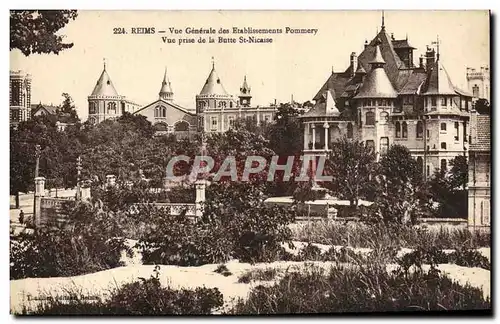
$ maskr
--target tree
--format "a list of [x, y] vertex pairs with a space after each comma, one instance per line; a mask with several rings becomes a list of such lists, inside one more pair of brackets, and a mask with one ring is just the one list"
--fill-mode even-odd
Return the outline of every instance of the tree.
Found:
[[491, 114], [490, 104], [487, 99], [478, 99], [475, 104], [475, 109], [478, 113], [483, 114]]
[[57, 113], [58, 117], [58, 120], [62, 120], [64, 122], [71, 123], [75, 123], [80, 121], [72, 98], [68, 93], [61, 93], [64, 98], [64, 99]]
[[33, 54], [48, 54], [52, 53], [57, 54], [62, 51], [73, 47], [73, 43], [65, 43], [63, 40], [65, 36], [61, 35], [57, 35], [57, 32], [77, 17], [77, 10], [10, 10], [10, 50], [14, 49], [18, 49], [26, 56]]
[[425, 206], [425, 195], [423, 179], [416, 160], [412, 157], [410, 151], [405, 146], [397, 145], [392, 145], [385, 155], [383, 155], [379, 163], [379, 167], [377, 179], [379, 190], [376, 197], [376, 205], [380, 217], [387, 222], [393, 222], [405, 224], [415, 220], [423, 215]]
[[459, 155], [449, 161], [451, 167], [449, 179], [451, 188], [456, 189], [460, 189], [465, 190], [468, 182], [468, 163], [466, 155]]
[[333, 177], [333, 181], [321, 183], [322, 185], [331, 191], [336, 196], [350, 201], [351, 207], [357, 208], [359, 198], [370, 199], [373, 195], [373, 172], [375, 165], [375, 156], [373, 152], [361, 142], [350, 141], [345, 138], [332, 144], [331, 151], [325, 163], [325, 174]]
[[274, 124], [270, 125], [269, 134], [270, 144], [270, 148], [280, 156], [285, 156], [298, 155], [302, 151], [303, 145], [303, 129], [298, 116], [300, 116], [300, 112], [289, 104], [281, 104], [276, 113], [274, 119]]

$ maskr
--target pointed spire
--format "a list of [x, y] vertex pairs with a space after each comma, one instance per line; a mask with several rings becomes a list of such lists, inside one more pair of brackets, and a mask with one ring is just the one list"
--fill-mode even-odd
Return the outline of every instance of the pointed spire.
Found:
[[334, 74], [334, 68], [332, 64], [331, 69], [332, 74]]
[[214, 55], [213, 57], [212, 55], [212, 69], [216, 69], [215, 68]]
[[103, 66], [104, 66], [103, 70], [106, 71], [106, 60], [107, 59], [103, 58]]
[[161, 99], [168, 100], [173, 100], [173, 92], [171, 86], [171, 84], [168, 78], [167, 72], [167, 68], [165, 65], [164, 76], [159, 94], [159, 98]]
[[364, 78], [364, 80], [359, 92], [355, 97], [355, 99], [368, 98], [396, 98], [397, 94], [385, 71], [383, 67], [385, 63], [380, 50], [380, 46], [377, 43], [373, 59], [369, 63], [373, 66], [369, 72]]
[[381, 27], [382, 31], [385, 30], [385, 17], [384, 10], [382, 10], [382, 23]]
[[374, 58], [368, 63], [375, 65], [384, 64], [386, 63], [384, 59], [383, 58], [382, 53], [381, 55], [380, 45], [377, 44], [375, 49], [375, 53]]
[[250, 94], [251, 89], [248, 84], [247, 81], [246, 75], [245, 74], [244, 79], [242, 86], [240, 88], [240, 95], [247, 96]]
[[200, 95], [214, 95], [225, 96], [230, 97], [230, 96], [226, 91], [223, 86], [221, 81], [215, 70], [215, 66], [213, 56], [212, 58], [212, 69], [200, 93]]
[[328, 115], [332, 115], [339, 116], [340, 114], [340, 113], [337, 107], [334, 99], [330, 91], [327, 91], [326, 94], [326, 101], [325, 105], [326, 114]]

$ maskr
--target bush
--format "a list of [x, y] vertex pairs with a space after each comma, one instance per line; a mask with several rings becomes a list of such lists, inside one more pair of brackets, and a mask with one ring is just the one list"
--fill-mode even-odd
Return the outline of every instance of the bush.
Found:
[[317, 268], [313, 268], [301, 273], [287, 273], [282, 280], [270, 287], [258, 286], [252, 289], [247, 300], [240, 300], [230, 312], [232, 314], [266, 314], [368, 312], [440, 311], [453, 310], [491, 310], [491, 305], [489, 299], [484, 300], [482, 290], [468, 286], [462, 286], [437, 272], [425, 273], [421, 271], [406, 274], [400, 270], [390, 274], [382, 267], [369, 266], [365, 267], [347, 267], [337, 266], [331, 268], [329, 275]]
[[90, 302], [77, 300], [71, 300], [70, 303], [64, 303], [56, 299], [51, 300], [47, 303], [42, 305], [35, 313], [37, 315], [87, 315], [91, 314], [112, 315], [205, 315], [212, 314], [213, 311], [223, 306], [223, 296], [217, 288], [201, 288], [199, 287], [194, 290], [184, 289], [176, 290], [166, 287], [162, 287], [157, 275], [147, 279], [143, 278], [139, 281], [127, 284], [113, 292], [109, 300], [107, 301]]
[[121, 266], [120, 258], [123, 251], [131, 252], [126, 245], [117, 226], [115, 215], [111, 212], [104, 211], [98, 203], [94, 205], [83, 203], [70, 208], [67, 212], [69, 219], [67, 224], [56, 227], [49, 226], [37, 229], [33, 234], [23, 233], [11, 242], [10, 257], [10, 279], [17, 279], [37, 277], [63, 277], [72, 276], [95, 272]]
[[183, 216], [172, 216], [160, 210], [156, 210], [150, 206], [143, 207], [140, 213], [141, 219], [149, 222], [149, 228], [143, 234], [138, 243], [145, 264], [172, 264], [186, 266], [193, 266], [211, 263], [224, 263], [234, 257], [242, 262], [268, 262], [290, 257], [281, 248], [281, 243], [289, 241], [291, 233], [287, 225], [293, 221], [293, 211], [282, 207], [264, 205], [262, 193], [258, 187], [250, 183], [215, 183], [210, 186], [202, 218], [192, 221]]
[[477, 231], [473, 232], [465, 228], [460, 229], [441, 227], [439, 229], [431, 228], [424, 228], [417, 226], [393, 225], [377, 223], [375, 224], [367, 224], [359, 222], [330, 222], [328, 223], [318, 222], [308, 225], [296, 226], [292, 232], [292, 238], [295, 240], [333, 245], [351, 246], [357, 248], [375, 248], [379, 246], [392, 246], [408, 248], [416, 248], [420, 246], [435, 247], [442, 249], [451, 249], [463, 245], [470, 248], [485, 247], [491, 247], [491, 237], [489, 233]]
[[487, 270], [491, 270], [491, 265], [488, 259], [476, 250], [464, 248], [459, 248], [450, 253], [446, 253], [434, 247], [429, 248], [419, 248], [416, 250], [404, 255], [398, 262], [404, 269], [408, 269], [412, 266], [420, 267], [424, 264], [437, 265], [437, 264], [450, 263], [467, 267], [479, 267]]
[[227, 277], [228, 276], [232, 275], [232, 274], [229, 270], [225, 264], [220, 264], [214, 271], [215, 273], [219, 273], [220, 274]]

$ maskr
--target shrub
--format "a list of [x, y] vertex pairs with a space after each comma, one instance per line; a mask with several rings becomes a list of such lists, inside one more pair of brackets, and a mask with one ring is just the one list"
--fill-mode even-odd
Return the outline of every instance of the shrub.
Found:
[[380, 246], [392, 246], [408, 248], [416, 248], [420, 246], [436, 247], [442, 249], [452, 249], [459, 245], [463, 245], [471, 248], [491, 246], [491, 237], [489, 233], [477, 231], [474, 232], [464, 228], [460, 229], [441, 227], [439, 229], [431, 228], [423, 228], [419, 226], [412, 226], [391, 224], [367, 224], [359, 222], [347, 222], [343, 223], [335, 221], [327, 223], [322, 222], [312, 223], [310, 225], [294, 226], [292, 233], [292, 238], [296, 240], [325, 244], [336, 245], [349, 246], [357, 248], [374, 248]]
[[139, 240], [138, 247], [141, 251], [144, 264], [173, 264], [186, 266], [228, 262], [233, 257], [243, 262], [267, 262], [290, 257], [283, 250], [281, 243], [290, 241], [290, 230], [285, 226], [293, 221], [293, 211], [282, 207], [264, 205], [262, 197], [262, 193], [259, 188], [250, 183], [214, 183], [210, 187], [202, 218], [192, 221], [183, 216], [172, 216], [165, 212], [145, 205], [139, 214], [142, 220], [146, 219], [149, 223], [148, 227]]
[[218, 273], [224, 276], [229, 276], [233, 274], [229, 271], [229, 270], [225, 264], [221, 264], [213, 271], [216, 273]]
[[400, 271], [389, 273], [382, 267], [369, 266], [361, 267], [352, 267], [334, 266], [328, 274], [316, 267], [301, 273], [288, 273], [277, 283], [270, 287], [258, 286], [252, 289], [247, 300], [240, 300], [230, 312], [232, 314], [268, 314], [313, 313], [370, 312], [438, 311], [452, 310], [491, 309], [490, 299], [484, 299], [482, 291], [469, 285], [463, 286], [435, 272], [426, 273], [421, 271], [406, 274]]
[[77, 300], [72, 300], [68, 303], [64, 303], [55, 299], [51, 300], [47, 303], [43, 304], [35, 313], [37, 315], [86, 315], [90, 314], [113, 315], [206, 315], [210, 314], [215, 310], [223, 306], [223, 296], [217, 288], [197, 288], [193, 290], [185, 289], [176, 290], [166, 287], [162, 287], [157, 275], [148, 279], [140, 278], [142, 280], [131, 283], [125, 285], [113, 292], [109, 300], [105, 301], [92, 302]]
[[104, 211], [99, 204], [91, 204], [81, 203], [67, 211], [69, 219], [68, 223], [59, 227], [48, 226], [44, 228], [39, 228], [32, 234], [23, 233], [11, 242], [10, 257], [10, 279], [18, 279], [32, 277], [41, 277], [72, 276], [104, 270], [123, 265], [120, 261], [122, 251], [126, 250], [130, 254], [131, 252], [125, 244], [125, 240], [120, 237], [121, 233], [117, 226], [115, 215], [111, 212]]
[[244, 273], [238, 277], [238, 282], [241, 283], [250, 283], [252, 280], [257, 281], [255, 280], [262, 281], [270, 281], [274, 279], [278, 273], [278, 270], [274, 268], [268, 268], [264, 269], [252, 269]]
[[445, 263], [451, 263], [467, 267], [479, 267], [487, 270], [491, 270], [491, 265], [488, 259], [476, 250], [464, 248], [460, 248], [448, 254], [435, 247], [429, 248], [419, 248], [402, 256], [398, 262], [406, 271], [412, 266], [420, 267], [424, 264], [429, 264], [432, 266]]

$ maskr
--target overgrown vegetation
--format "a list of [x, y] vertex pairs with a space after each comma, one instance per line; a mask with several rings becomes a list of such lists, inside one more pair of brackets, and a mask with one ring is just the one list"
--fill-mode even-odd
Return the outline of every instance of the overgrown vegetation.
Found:
[[367, 224], [360, 222], [350, 222], [346, 223], [336, 222], [315, 222], [310, 224], [296, 225], [292, 226], [292, 236], [293, 240], [332, 245], [348, 246], [356, 248], [374, 248], [380, 246], [395, 246], [401, 248], [416, 248], [422, 246], [432, 246], [441, 249], [453, 249], [463, 246], [468, 248], [491, 247], [491, 237], [489, 233], [479, 231], [473, 232], [465, 228], [458, 229], [454, 228], [441, 227], [437, 229], [418, 227], [417, 226], [376, 223], [377, 224]]
[[265, 269], [255, 269], [249, 270], [244, 273], [238, 277], [238, 282], [241, 283], [249, 283], [252, 281], [270, 281], [276, 278], [278, 271], [276, 268], [267, 268]]
[[182, 289], [178, 290], [162, 286], [158, 278], [159, 272], [159, 267], [155, 269], [155, 274], [148, 279], [143, 278], [139, 281], [126, 284], [112, 292], [109, 300], [87, 301], [80, 296], [69, 296], [69, 302], [56, 299], [52, 299], [41, 304], [39, 308], [28, 315], [209, 315], [219, 308], [223, 306], [223, 296], [217, 288], [211, 288], [199, 287], [193, 290], [189, 289]]
[[482, 290], [468, 286], [462, 286], [446, 277], [441, 275], [437, 269], [427, 272], [417, 269], [412, 272], [405, 272], [399, 269], [389, 274], [384, 267], [374, 266], [347, 267], [338, 265], [331, 268], [330, 273], [325, 273], [321, 268], [311, 268], [299, 273], [292, 272], [287, 274], [277, 283], [272, 286], [257, 286], [251, 290], [248, 300], [240, 300], [230, 312], [232, 314], [292, 314], [362, 312], [386, 312], [467, 310], [491, 310], [491, 304], [489, 299], [484, 299]]
[[23, 233], [11, 241], [10, 258], [10, 279], [16, 279], [38, 277], [66, 277], [95, 272], [121, 266], [120, 258], [123, 251], [131, 252], [125, 244], [125, 240], [121, 236], [117, 217], [114, 213], [104, 210], [100, 204], [92, 204], [82, 203], [72, 207], [66, 207], [69, 218], [67, 224], [62, 224], [58, 227], [52, 226], [37, 229], [33, 234]]

